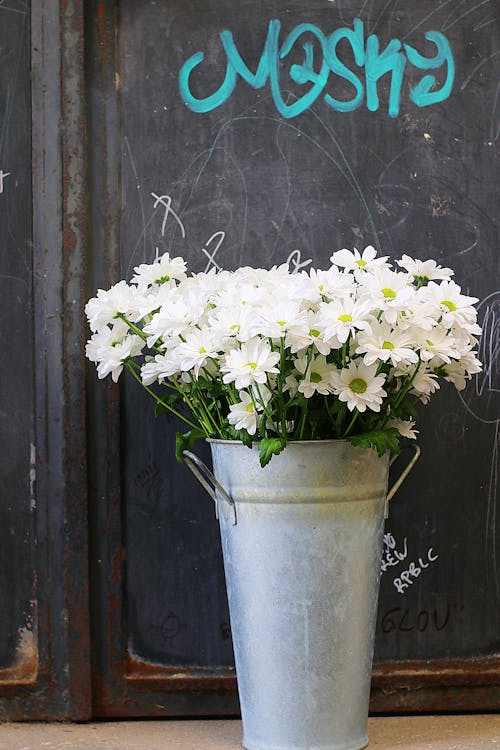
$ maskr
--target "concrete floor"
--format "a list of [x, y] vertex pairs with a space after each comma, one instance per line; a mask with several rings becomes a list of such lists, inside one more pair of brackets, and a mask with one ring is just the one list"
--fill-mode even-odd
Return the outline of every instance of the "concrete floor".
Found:
[[[237, 750], [241, 748], [241, 722], [237, 720], [154, 720], [150, 721], [105, 722], [82, 724], [65, 724], [15, 723], [0, 725], [0, 750]], [[369, 750], [500, 750], [500, 715], [462, 715], [456, 716], [378, 717], [369, 719]]]

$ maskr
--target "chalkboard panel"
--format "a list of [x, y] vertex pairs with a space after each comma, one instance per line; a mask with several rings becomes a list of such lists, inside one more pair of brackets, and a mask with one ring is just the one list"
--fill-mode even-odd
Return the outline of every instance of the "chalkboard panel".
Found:
[[[326, 268], [333, 250], [371, 244], [392, 258], [407, 254], [452, 266], [465, 292], [481, 298], [480, 319], [485, 331], [480, 347], [485, 371], [460, 394], [445, 386], [421, 416], [422, 460], [393, 503], [387, 529], [375, 658], [378, 663], [492, 655], [498, 648], [498, 540], [496, 522], [499, 405], [498, 356], [499, 303], [495, 187], [499, 99], [495, 72], [500, 46], [494, 3], [360, 1], [219, 2], [200, 0], [137, 3], [127, 0], [119, 3], [119, 72], [122, 174], [121, 272], [129, 278], [135, 265], [154, 259], [156, 249], [182, 255], [194, 272], [216, 265], [231, 270], [243, 264], [269, 267], [287, 260]], [[133, 383], [123, 387], [123, 484], [126, 514], [128, 648], [137, 660], [164, 665], [230, 666], [232, 657], [217, 529], [210, 501], [173, 457], [174, 422], [151, 417], [151, 406]], [[333, 68], [314, 102], [303, 98], [318, 83], [323, 63], [321, 38], [343, 29], [334, 49], [346, 68]], [[399, 61], [386, 74], [375, 53], [390, 44]], [[223, 30], [232, 32], [230, 63], [221, 39]], [[283, 54], [276, 76], [277, 55], [273, 39]], [[421, 82], [428, 75], [434, 76], [434, 86]]]
[[22, 3], [13, 2], [8, 9], [0, 6], [0, 297], [2, 301], [2, 312], [0, 318], [0, 344], [2, 352], [0, 374], [0, 682], [3, 668], [22, 668], [23, 661], [31, 657], [36, 646], [36, 619], [33, 612], [34, 584], [33, 528], [35, 451], [33, 433], [33, 376], [32, 321], [31, 174], [30, 155], [31, 141], [29, 20]]

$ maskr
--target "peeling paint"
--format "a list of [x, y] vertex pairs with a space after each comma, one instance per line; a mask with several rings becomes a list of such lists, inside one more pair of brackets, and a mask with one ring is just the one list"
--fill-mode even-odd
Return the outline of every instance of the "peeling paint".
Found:
[[37, 459], [36, 454], [36, 449], [35, 445], [31, 443], [30, 446], [30, 467], [29, 476], [30, 498], [30, 510], [33, 511], [36, 509], [36, 498], [35, 494], [36, 474], [36, 463]]

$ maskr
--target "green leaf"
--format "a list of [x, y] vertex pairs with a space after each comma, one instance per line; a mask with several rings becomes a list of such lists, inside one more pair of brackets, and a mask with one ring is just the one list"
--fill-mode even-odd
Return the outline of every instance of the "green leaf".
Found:
[[233, 426], [229, 426], [226, 431], [229, 439], [241, 441], [247, 448], [252, 448], [253, 442], [253, 437], [245, 430], [236, 430]]
[[397, 429], [393, 428], [374, 430], [361, 434], [353, 435], [346, 438], [353, 446], [364, 448], [375, 448], [379, 456], [382, 456], [387, 450], [394, 454], [399, 454], [399, 441], [400, 435]]
[[182, 462], [183, 458], [183, 451], [187, 450], [191, 450], [196, 440], [205, 438], [206, 436], [204, 432], [200, 429], [196, 428], [184, 433], [176, 433], [176, 458], [178, 462]]
[[273, 455], [278, 455], [285, 447], [288, 441], [284, 438], [280, 437], [278, 438], [265, 438], [260, 441], [259, 446], [259, 450], [260, 466], [265, 467], [269, 462]]

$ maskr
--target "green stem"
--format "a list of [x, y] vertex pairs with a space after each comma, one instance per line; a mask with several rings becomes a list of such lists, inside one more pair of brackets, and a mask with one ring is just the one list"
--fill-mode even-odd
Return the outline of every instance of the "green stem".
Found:
[[303, 440], [303, 436], [306, 418], [308, 408], [308, 404], [309, 404], [308, 400], [305, 400], [305, 404], [302, 408], [302, 412], [300, 424], [299, 440]]
[[187, 424], [192, 428], [199, 430], [200, 424], [196, 424], [187, 418], [170, 405], [166, 403], [152, 391], [149, 387], [144, 385], [139, 375], [127, 360], [124, 364], [125, 364], [133, 376], [149, 395], [151, 395], [155, 401]]
[[220, 435], [218, 436], [222, 438], [222, 433], [219, 427], [211, 414], [205, 401], [205, 398], [203, 394], [201, 389], [197, 386], [195, 386], [195, 397], [202, 409], [204, 416], [211, 431], [213, 430]]
[[324, 398], [325, 407], [329, 418], [331, 422], [334, 422], [334, 420], [330, 411], [330, 410], [328, 402], [328, 397], [326, 396], [322, 397]]
[[259, 386], [259, 384], [255, 382], [252, 387], [255, 387], [259, 398], [259, 402], [263, 408], [264, 413], [271, 424], [275, 432], [279, 434], [277, 427], [272, 418], [272, 414], [268, 410], [268, 406], [264, 402]]
[[352, 419], [343, 435], [344, 438], [348, 436], [357, 419], [359, 415], [359, 411], [356, 410]]
[[340, 403], [338, 415], [337, 415], [335, 427], [337, 436], [340, 437], [344, 420], [346, 409], [346, 402], [338, 402]]
[[341, 352], [342, 362], [342, 367], [344, 368], [346, 367], [347, 351], [348, 341], [349, 343], [349, 336], [342, 346]]
[[[117, 313], [116, 317], [124, 321], [135, 334], [140, 337], [143, 341], [147, 342], [148, 337], [140, 328], [130, 321], [128, 319], [123, 313]], [[162, 350], [153, 344], [154, 345], [148, 345], [150, 349], [151, 349], [158, 353], [163, 353]]]

